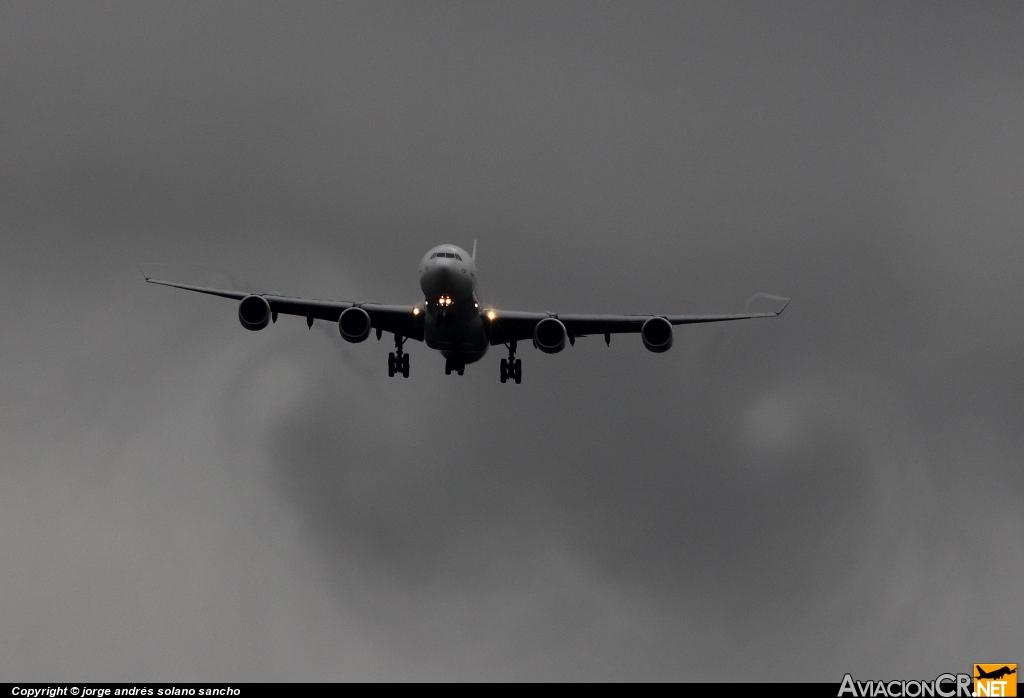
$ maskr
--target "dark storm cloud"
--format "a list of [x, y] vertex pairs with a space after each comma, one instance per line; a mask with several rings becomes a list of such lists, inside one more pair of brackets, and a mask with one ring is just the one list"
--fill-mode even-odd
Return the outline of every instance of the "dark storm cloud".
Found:
[[[429, 678], [810, 678], [924, 676], [1014, 654], [1021, 646], [1021, 328], [1024, 182], [1021, 11], [1002, 7], [574, 5], [116, 5], [11, 5], [0, 11], [0, 220], [4, 224], [3, 455], [0, 667], [6, 676], [198, 679]], [[142, 285], [137, 262], [199, 263], [178, 268], [191, 279], [324, 297], [416, 301], [415, 263], [432, 244], [478, 240], [483, 297], [500, 307], [566, 311], [671, 312], [732, 310], [759, 289], [795, 297], [780, 320], [681, 329], [669, 355], [649, 355], [633, 337], [582, 340], [559, 356], [525, 352], [523, 385], [500, 386], [493, 354], [458, 379], [443, 376], [441, 359], [415, 344], [409, 381], [388, 381], [382, 367], [388, 342], [345, 345], [333, 328], [288, 317], [259, 335], [240, 329], [231, 303]]]

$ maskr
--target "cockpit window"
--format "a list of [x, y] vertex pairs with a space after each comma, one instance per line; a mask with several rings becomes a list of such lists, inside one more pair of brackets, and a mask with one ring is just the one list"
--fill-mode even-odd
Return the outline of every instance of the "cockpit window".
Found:
[[462, 261], [462, 259], [460, 255], [456, 253], [451, 253], [453, 254], [449, 256], [454, 256], [454, 258], [460, 261]]
[[436, 253], [434, 253], [430, 255], [430, 259], [433, 259], [438, 256], [438, 253], [434, 252]]

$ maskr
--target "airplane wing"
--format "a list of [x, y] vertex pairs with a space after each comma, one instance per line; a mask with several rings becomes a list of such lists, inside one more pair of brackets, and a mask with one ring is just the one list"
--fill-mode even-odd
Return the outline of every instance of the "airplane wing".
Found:
[[295, 315], [305, 317], [309, 326], [315, 318], [337, 323], [342, 311], [357, 306], [369, 313], [373, 329], [399, 334], [403, 337], [423, 341], [423, 314], [413, 311], [417, 306], [386, 305], [374, 303], [362, 303], [300, 298], [260, 293], [253, 294], [242, 292], [190, 285], [150, 277], [143, 272], [147, 282], [231, 299], [240, 301], [250, 295], [260, 295], [268, 301], [275, 321], [278, 314]]
[[551, 317], [560, 320], [571, 338], [592, 335], [606, 335], [622, 333], [639, 333], [645, 321], [653, 317], [660, 317], [675, 325], [728, 321], [734, 320], [778, 317], [789, 303], [787, 298], [785, 304], [777, 312], [701, 315], [593, 315], [521, 312], [493, 310], [486, 315], [490, 343], [494, 345], [532, 339], [536, 324], [542, 320]]

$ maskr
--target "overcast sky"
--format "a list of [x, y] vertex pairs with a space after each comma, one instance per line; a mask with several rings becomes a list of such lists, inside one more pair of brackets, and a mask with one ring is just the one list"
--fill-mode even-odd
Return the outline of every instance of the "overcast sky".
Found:
[[[1019, 4], [546, 3], [468, 4], [30, 3], [0, 5], [0, 288], [5, 299], [0, 352], [0, 672], [7, 680], [750, 679], [929, 678], [979, 662], [1024, 661], [1024, 319], [1024, 11]], [[499, 308], [565, 312], [735, 312], [758, 290], [794, 298], [780, 319], [677, 329], [673, 351], [655, 356], [631, 336], [585, 339], [553, 357], [523, 348], [523, 385], [500, 384], [497, 350], [459, 376], [444, 376], [442, 356], [410, 341], [411, 378], [387, 378], [388, 341], [346, 345], [333, 325], [286, 317], [259, 334], [240, 327], [234, 302], [143, 284], [138, 263], [165, 262], [179, 278], [296, 295], [400, 303], [420, 301], [416, 269], [424, 251], [446, 241], [469, 248], [476, 238], [482, 297]]]

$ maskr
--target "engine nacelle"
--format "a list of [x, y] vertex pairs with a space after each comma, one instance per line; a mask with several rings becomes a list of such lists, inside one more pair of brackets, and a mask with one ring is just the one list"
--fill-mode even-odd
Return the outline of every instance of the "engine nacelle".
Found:
[[648, 350], [657, 353], [661, 353], [666, 351], [672, 346], [673, 340], [673, 335], [672, 326], [666, 319], [659, 317], [653, 317], [645, 321], [642, 326], [640, 334], [644, 345]]
[[568, 332], [562, 322], [554, 318], [546, 318], [536, 324], [534, 334], [534, 343], [537, 348], [546, 353], [552, 354], [557, 353], [563, 350], [565, 346]]
[[357, 343], [366, 340], [370, 334], [372, 325], [370, 316], [363, 308], [351, 307], [342, 312], [339, 319], [339, 328], [342, 338], [351, 343]]
[[270, 323], [272, 315], [270, 304], [263, 296], [257, 295], [249, 295], [242, 299], [239, 305], [238, 314], [241, 325], [248, 330], [255, 331], [261, 330], [266, 327]]

